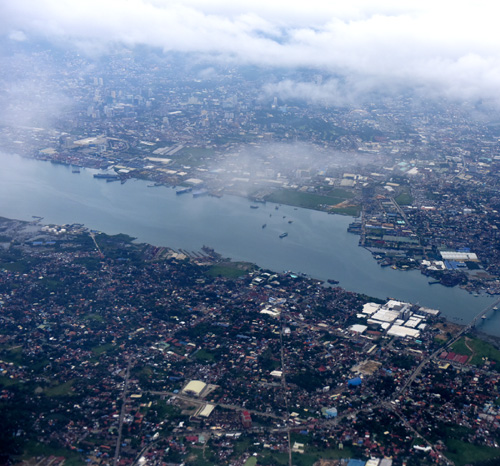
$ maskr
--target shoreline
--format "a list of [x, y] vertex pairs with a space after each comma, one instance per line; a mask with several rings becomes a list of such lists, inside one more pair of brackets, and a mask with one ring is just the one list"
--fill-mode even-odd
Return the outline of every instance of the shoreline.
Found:
[[[92, 174], [98, 170], [91, 168], [79, 175], [73, 175], [68, 165], [44, 164], [38, 168], [34, 164], [43, 161], [27, 157], [21, 157], [27, 162], [14, 162], [11, 168], [20, 171], [15, 186], [4, 185], [10, 192], [19, 185], [22, 189], [17, 195], [22, 197], [24, 192], [29, 193], [21, 210], [4, 209], [5, 217], [18, 217], [22, 209], [24, 219], [29, 221], [34, 213], [44, 215], [46, 220], [57, 224], [70, 223], [82, 223], [101, 231], [114, 233], [125, 232], [143, 242], [197, 252], [204, 243], [236, 261], [246, 261], [271, 270], [301, 272], [316, 280], [339, 280], [343, 289], [383, 299], [390, 296], [402, 301], [416, 303], [439, 310], [452, 322], [466, 322], [474, 311], [485, 306], [492, 296], [486, 295], [476, 298], [456, 287], [429, 287], [426, 278], [416, 271], [411, 271], [407, 274], [381, 268], [365, 248], [360, 248], [356, 237], [346, 232], [350, 217], [326, 217], [323, 212], [311, 209], [282, 206], [279, 216], [274, 210], [275, 204], [270, 202], [256, 210], [249, 210], [249, 198], [230, 194], [220, 204], [217, 199], [206, 198], [199, 201], [177, 197], [171, 188], [163, 192], [145, 187], [148, 181], [126, 183], [123, 187], [117, 183], [104, 183], [92, 180]], [[43, 188], [48, 180], [61, 195], [73, 184], [79, 189], [68, 191], [76, 203], [64, 203], [60, 210], [54, 203], [52, 191], [41, 192], [45, 205], [54, 207], [39, 211], [30, 199], [39, 192], [37, 178]], [[287, 220], [295, 218], [292, 228], [297, 228], [297, 238], [291, 230], [289, 238], [278, 243], [273, 236], [288, 229]], [[287, 228], [271, 225], [267, 216], [271, 212], [276, 221], [284, 222]], [[221, 223], [208, 220], [220, 216], [223, 221], [225, 233], [220, 231]], [[145, 202], [157, 207], [140, 210]], [[101, 191], [106, 197], [106, 207], [99, 207], [103, 202]], [[261, 226], [267, 221], [261, 217], [266, 217], [269, 226], [262, 231]], [[200, 221], [209, 221], [206, 227], [200, 228]], [[498, 331], [498, 322], [493, 322], [494, 331]], [[221, 216], [234, 219], [226, 222]], [[315, 234], [309, 237], [311, 226]], [[161, 220], [148, 223], [150, 218]], [[245, 242], [237, 240], [242, 234]], [[244, 216], [241, 222], [238, 215]], [[281, 220], [286, 213], [287, 219]]]
[[[339, 215], [343, 217], [348, 217], [354, 220], [361, 218], [351, 214], [324, 209], [320, 209], [309, 206], [304, 206], [292, 203], [269, 201], [258, 195], [245, 193], [239, 190], [231, 190], [225, 191], [224, 186], [211, 189], [206, 187], [207, 195], [216, 198], [220, 198], [225, 194], [242, 198], [251, 202], [255, 202], [264, 204], [269, 203], [279, 206], [284, 205], [295, 208], [299, 208], [322, 212], [332, 215]], [[435, 277], [431, 284], [438, 284], [447, 288], [453, 288], [457, 286], [471, 295], [476, 296], [486, 296], [491, 297], [500, 296], [500, 291], [495, 292], [486, 290], [482, 283], [472, 287], [470, 280], [464, 284], [455, 283], [447, 284], [446, 277]], [[119, 174], [113, 169], [117, 176], [120, 176], [121, 185], [131, 179], [154, 183], [153, 185], [146, 185], [149, 187], [163, 187], [174, 189], [178, 186], [190, 186], [188, 185], [174, 185], [165, 179], [159, 180], [154, 177], [146, 176], [142, 177], [126, 174]], [[370, 252], [372, 258], [380, 267], [389, 266], [400, 272], [406, 272], [412, 270], [417, 270], [423, 275], [432, 279], [432, 276], [427, 274], [425, 269], [420, 266], [409, 268], [398, 267], [394, 261], [383, 265], [375, 257], [376, 253], [372, 251], [369, 246], [358, 244], [358, 247], [361, 247]], [[61, 160], [55, 160], [33, 156], [25, 156], [17, 154], [21, 157], [38, 161], [42, 161], [65, 166], [70, 168], [74, 166], [80, 168], [99, 171], [108, 170], [107, 168], [100, 168], [81, 165], [77, 165]], [[388, 248], [383, 254], [387, 254]], [[356, 233], [352, 233], [347, 230], [349, 233], [359, 235]]]

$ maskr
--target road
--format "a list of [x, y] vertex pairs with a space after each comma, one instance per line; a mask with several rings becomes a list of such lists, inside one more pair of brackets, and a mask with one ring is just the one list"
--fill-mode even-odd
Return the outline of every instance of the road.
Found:
[[96, 240], [95, 235], [91, 230], [89, 233], [89, 234], [91, 237], [101, 258], [104, 258], [104, 256]]
[[118, 434], [113, 463], [114, 466], [117, 466], [120, 454], [123, 425], [126, 408], [126, 400], [127, 396], [128, 386], [130, 375], [131, 360], [129, 359], [127, 366], [126, 373], [124, 381], [124, 386], [121, 399], [122, 400], [122, 404], [120, 413], [118, 430]]
[[205, 404], [209, 403], [222, 408], [235, 411], [247, 411], [251, 414], [259, 416], [267, 417], [282, 421], [285, 421], [286, 416], [281, 416], [273, 414], [274, 413], [263, 412], [246, 408], [241, 406], [221, 403], [211, 403], [203, 399], [194, 398], [190, 396], [183, 395], [179, 393], [175, 393], [168, 391], [150, 391], [146, 392], [154, 395], [175, 397], [180, 400], [196, 405], [200, 407]]

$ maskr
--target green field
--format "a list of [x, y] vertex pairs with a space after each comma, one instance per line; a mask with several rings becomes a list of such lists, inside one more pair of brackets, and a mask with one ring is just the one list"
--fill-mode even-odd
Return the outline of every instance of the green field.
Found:
[[36, 442], [29, 442], [26, 447], [23, 457], [24, 460], [28, 460], [37, 457], [43, 456], [48, 458], [49, 456], [64, 457], [67, 459], [64, 463], [65, 466], [78, 466], [86, 464], [80, 457], [79, 453], [62, 448], [55, 448], [48, 445]]
[[9, 271], [14, 272], [24, 273], [29, 270], [30, 266], [29, 262], [24, 260], [17, 260], [19, 261], [11, 262], [0, 262], [0, 269], [4, 269]]
[[176, 165], [187, 165], [193, 167], [199, 166], [205, 163], [212, 158], [214, 154], [214, 150], [210, 148], [190, 147], [186, 147], [172, 156], [173, 163]]
[[215, 361], [215, 357], [212, 353], [207, 351], [204, 349], [200, 349], [194, 356], [196, 359], [202, 362], [213, 362]]
[[7, 387], [20, 383], [19, 379], [12, 379], [8, 377], [2, 376], [0, 376], [0, 386]]
[[459, 354], [468, 356], [472, 355], [472, 351], [469, 349], [465, 343], [465, 337], [462, 337], [451, 346], [451, 350], [456, 353]]
[[340, 206], [337, 208], [332, 207], [354, 197], [354, 195], [350, 192], [339, 189], [333, 190], [327, 195], [321, 195], [313, 193], [302, 192], [288, 189], [282, 189], [274, 192], [266, 197], [266, 201], [317, 210], [331, 210], [337, 213], [343, 213], [347, 210], [349, 215], [353, 212], [359, 212], [359, 207], [355, 206]]
[[462, 338], [452, 345], [451, 350], [457, 353], [465, 355], [472, 356], [470, 363], [474, 365], [482, 366], [485, 362], [485, 358], [496, 363], [496, 366], [500, 367], [500, 351], [492, 345], [477, 338], [462, 337]]
[[23, 357], [22, 352], [23, 348], [20, 346], [15, 346], [17, 347], [5, 348], [6, 351], [1, 353], [0, 356], [0, 360], [1, 360], [18, 365], [22, 365], [23, 363]]
[[206, 273], [208, 275], [212, 277], [238, 278], [247, 274], [255, 269], [255, 266], [252, 264], [244, 262], [226, 262], [211, 266]]
[[70, 381], [57, 385], [45, 389], [45, 394], [49, 397], [69, 396], [74, 395], [73, 389], [72, 388], [74, 381], [75, 380], [70, 380]]
[[96, 355], [98, 356], [112, 349], [115, 346], [111, 343], [107, 343], [105, 344], [92, 347], [92, 352]]
[[[312, 466], [321, 459], [332, 459], [353, 458], [353, 452], [348, 448], [341, 450], [334, 449], [322, 450], [313, 449], [306, 446], [305, 454], [297, 453], [292, 453], [292, 458], [294, 466]], [[289, 463], [288, 453], [283, 453], [269, 452], [265, 451], [258, 455], [258, 463], [264, 465], [280, 465], [287, 466]]]
[[479, 446], [464, 442], [454, 438], [450, 438], [445, 441], [448, 450], [446, 454], [449, 458], [454, 461], [456, 466], [461, 466], [472, 465], [480, 461], [489, 460], [495, 458], [500, 458], [500, 450], [492, 447]]
[[249, 458], [248, 458], [244, 464], [244, 466], [256, 466], [257, 464], [257, 458], [253, 456]]
[[401, 206], [411, 205], [413, 203], [413, 199], [408, 189], [403, 191], [396, 198], [395, 196], [395, 201]]

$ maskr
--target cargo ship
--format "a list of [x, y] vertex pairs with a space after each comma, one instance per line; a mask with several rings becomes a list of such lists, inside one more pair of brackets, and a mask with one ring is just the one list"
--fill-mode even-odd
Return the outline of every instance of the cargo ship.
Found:
[[185, 187], [187, 188], [183, 188], [176, 191], [176, 194], [179, 195], [188, 193], [192, 191], [192, 187]]
[[120, 176], [115, 174], [97, 173], [99, 174], [94, 174], [93, 177], [97, 179], [116, 180], [120, 180]]
[[200, 189], [202, 190], [198, 190], [194, 192], [193, 193], [193, 197], [195, 198], [204, 196], [208, 195], [208, 191], [205, 189]]

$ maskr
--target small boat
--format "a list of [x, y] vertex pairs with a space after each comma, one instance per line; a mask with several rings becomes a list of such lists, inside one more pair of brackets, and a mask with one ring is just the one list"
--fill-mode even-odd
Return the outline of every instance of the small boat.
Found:
[[281, 234], [280, 233], [279, 238], [283, 238], [289, 235], [287, 234], [289, 233], [285, 232]]
[[176, 195], [180, 195], [191, 192], [192, 191], [192, 187], [184, 187], [186, 188], [182, 188], [176, 191]]
[[289, 220], [288, 223], [291, 224], [293, 223], [293, 220]]
[[250, 208], [253, 209], [257, 209], [260, 207], [255, 205], [250, 205]]
[[79, 169], [73, 169], [72, 172], [73, 173], [77, 174], [81, 172], [80, 171]]
[[262, 229], [266, 228], [267, 224], [263, 224], [262, 227]]

